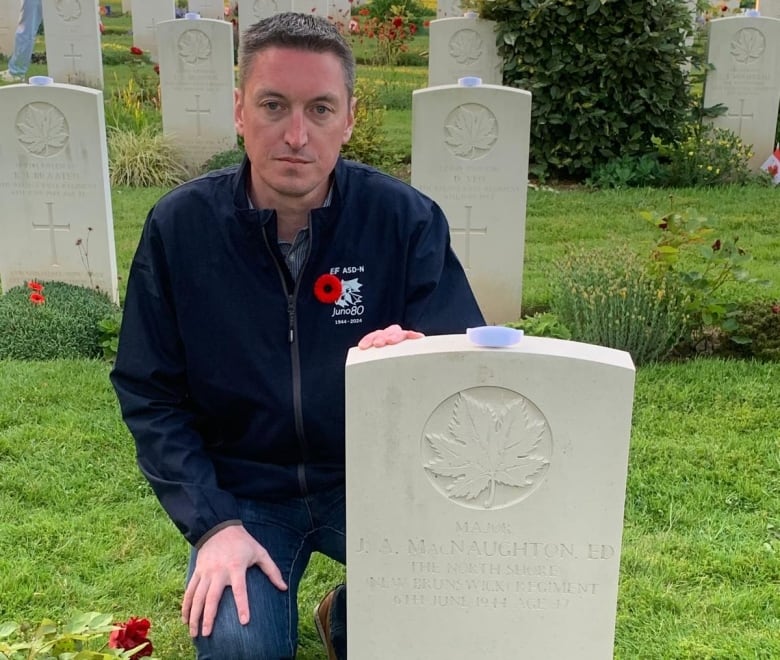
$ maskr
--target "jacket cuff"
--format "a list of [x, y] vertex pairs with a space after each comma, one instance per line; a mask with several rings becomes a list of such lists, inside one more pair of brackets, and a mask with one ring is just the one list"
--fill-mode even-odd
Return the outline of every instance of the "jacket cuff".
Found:
[[224, 521], [216, 525], [206, 532], [194, 545], [195, 549], [198, 550], [213, 536], [220, 531], [230, 526], [239, 526], [243, 524], [241, 520], [237, 519], [233, 519]]

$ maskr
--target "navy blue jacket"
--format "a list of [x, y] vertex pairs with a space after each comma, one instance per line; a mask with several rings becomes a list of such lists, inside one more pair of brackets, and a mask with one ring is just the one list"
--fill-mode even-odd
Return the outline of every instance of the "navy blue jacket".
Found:
[[[236, 498], [279, 499], [333, 487], [344, 481], [344, 367], [347, 351], [367, 333], [394, 323], [429, 334], [459, 333], [484, 322], [464, 273], [449, 244], [448, 226], [441, 210], [432, 200], [400, 181], [363, 165], [342, 160], [337, 163], [331, 205], [310, 212], [310, 252], [296, 283], [289, 274], [277, 244], [275, 211], [249, 209], [245, 190], [249, 164], [213, 172], [180, 186], [162, 198], [148, 215], [129, 276], [118, 354], [111, 376], [125, 420], [136, 441], [138, 463], [168, 514], [192, 545], [215, 526], [237, 518]], [[341, 295], [334, 301], [320, 276], [331, 274], [341, 281]]]

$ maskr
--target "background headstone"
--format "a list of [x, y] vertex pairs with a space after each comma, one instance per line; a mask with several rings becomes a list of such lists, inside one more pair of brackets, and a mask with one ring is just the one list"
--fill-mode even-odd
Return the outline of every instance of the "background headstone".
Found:
[[133, 44], [149, 54], [152, 61], [158, 62], [158, 45], [156, 33], [157, 25], [164, 21], [175, 19], [175, 5], [174, 0], [133, 0], [132, 11]]
[[780, 19], [780, 0], [761, 0], [757, 4], [757, 8], [758, 8], [762, 17], [776, 18]]
[[774, 149], [776, 126], [780, 101], [780, 19], [738, 16], [709, 21], [708, 65], [703, 100], [705, 108], [723, 103], [728, 109], [726, 113], [709, 121], [716, 126], [729, 129], [741, 137], [743, 143], [753, 146], [753, 157], [750, 162], [751, 170], [758, 172], [761, 164]]
[[101, 289], [117, 302], [117, 274], [102, 92], [87, 88], [53, 83], [45, 86], [23, 84], [0, 87], [0, 198], [4, 202], [0, 219], [0, 277], [3, 291], [32, 279], [61, 281]]
[[188, 5], [188, 11], [198, 13], [201, 18], [207, 19], [224, 20], [225, 16], [224, 11], [225, 9], [224, 0], [189, 0]]
[[123, 14], [132, 12], [132, 0], [122, 0], [121, 4], [122, 6], [122, 12]]
[[508, 349], [479, 349], [461, 335], [424, 338], [377, 350], [350, 350], [346, 370], [346, 429], [348, 656], [381, 660], [509, 658], [605, 660], [612, 659], [634, 380], [634, 368], [627, 352], [553, 339], [527, 337]]
[[503, 81], [503, 61], [499, 54], [496, 42], [496, 22], [476, 18], [454, 17], [431, 21], [429, 28], [430, 37], [428, 71], [428, 86], [455, 84], [461, 77], [474, 76], [482, 79], [483, 84], [501, 85]]
[[185, 161], [193, 170], [199, 168], [213, 155], [236, 147], [236, 135], [233, 114], [234, 71], [233, 66], [233, 28], [224, 20], [202, 19], [177, 19], [160, 23], [157, 28], [160, 45], [160, 78], [163, 132], [173, 138]]
[[48, 75], [57, 82], [103, 89], [103, 71], [101, 41], [98, 10], [93, 0], [75, 0], [67, 3], [51, 2], [43, 2], [43, 21], [45, 28], [45, 43]]
[[427, 194], [441, 206], [448, 219], [453, 247], [463, 266], [484, 316], [491, 325], [519, 319], [521, 306], [531, 107], [531, 94], [527, 91], [492, 85], [470, 87], [447, 85], [414, 91], [412, 105], [412, 185]]
[[9, 57], [13, 53], [14, 47], [15, 31], [17, 27], [20, 14], [20, 4], [19, 0], [0, 0], [0, 54]]
[[455, 17], [462, 16], [466, 12], [461, 6], [461, 0], [437, 0], [437, 19], [449, 17]]
[[314, 14], [326, 17], [332, 14], [331, 3], [338, 0], [239, 0], [239, 26], [240, 32], [245, 31], [249, 26], [262, 19], [283, 12], [293, 11], [301, 13]]

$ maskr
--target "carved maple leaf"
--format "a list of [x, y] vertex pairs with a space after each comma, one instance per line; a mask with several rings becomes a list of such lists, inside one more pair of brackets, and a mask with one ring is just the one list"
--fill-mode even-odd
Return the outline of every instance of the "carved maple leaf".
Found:
[[758, 30], [754, 28], [746, 28], [739, 31], [735, 39], [731, 42], [730, 51], [731, 54], [737, 62], [744, 63], [760, 58], [764, 53], [766, 46], [766, 41], [764, 35]]
[[64, 116], [54, 106], [48, 106], [37, 108], [31, 105], [21, 111], [17, 124], [17, 132], [19, 141], [31, 152], [38, 155], [49, 156], [60, 151], [67, 141], [68, 134]]
[[524, 399], [519, 397], [504, 405], [495, 406], [481, 402], [462, 392], [455, 400], [452, 417], [446, 434], [430, 433], [424, 436], [436, 456], [424, 467], [435, 475], [454, 479], [445, 489], [451, 497], [473, 499], [489, 488], [488, 498], [484, 503], [485, 509], [493, 506], [497, 484], [520, 488], [533, 485], [533, 478], [549, 463], [545, 458], [534, 453], [542, 439], [545, 427], [543, 420], [531, 416]]
[[57, 0], [56, 7], [57, 13], [66, 21], [70, 21], [75, 20], [81, 16], [81, 4], [79, 0]]
[[483, 42], [478, 33], [473, 30], [462, 30], [455, 34], [450, 42], [449, 47], [450, 55], [460, 64], [469, 64], [475, 62], [481, 57], [483, 50]]
[[196, 64], [198, 61], [207, 59], [211, 53], [211, 44], [207, 35], [199, 30], [188, 30], [181, 35], [178, 45], [179, 56], [189, 64]]
[[462, 107], [455, 112], [451, 123], [445, 126], [447, 136], [444, 142], [452, 148], [455, 155], [471, 159], [478, 157], [490, 149], [497, 139], [496, 122], [491, 113], [485, 108], [478, 107], [472, 110]]

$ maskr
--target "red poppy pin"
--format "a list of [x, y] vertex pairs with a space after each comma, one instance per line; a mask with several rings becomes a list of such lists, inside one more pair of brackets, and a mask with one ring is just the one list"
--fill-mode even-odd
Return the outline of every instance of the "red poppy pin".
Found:
[[314, 294], [318, 301], [324, 304], [331, 304], [336, 302], [342, 294], [342, 284], [340, 279], [334, 275], [327, 273], [318, 277], [314, 285]]

